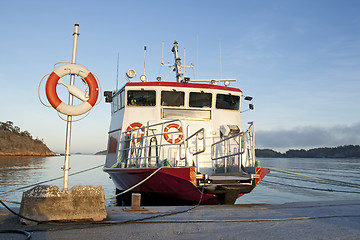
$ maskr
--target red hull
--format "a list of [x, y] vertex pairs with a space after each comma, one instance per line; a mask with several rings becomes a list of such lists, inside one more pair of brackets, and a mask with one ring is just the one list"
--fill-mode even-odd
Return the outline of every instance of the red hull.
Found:
[[[162, 168], [150, 178], [140, 185], [131, 191], [141, 193], [146, 196], [151, 196], [180, 205], [195, 205], [201, 201], [201, 204], [208, 205], [220, 204], [218, 196], [214, 194], [204, 193], [203, 195], [196, 185], [196, 172], [195, 168]], [[108, 173], [111, 177], [116, 186], [116, 188], [122, 191], [130, 188], [142, 181], [155, 171], [158, 169], [154, 168], [141, 168], [143, 169], [135, 168], [105, 168], [104, 171]], [[257, 168], [257, 173], [261, 177], [255, 181], [254, 188], [261, 180], [269, 171], [261, 170], [261, 168]]]

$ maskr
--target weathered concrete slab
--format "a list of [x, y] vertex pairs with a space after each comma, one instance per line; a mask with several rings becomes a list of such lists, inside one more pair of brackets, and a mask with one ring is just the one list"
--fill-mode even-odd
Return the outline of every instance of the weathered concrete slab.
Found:
[[[57, 186], [49, 185], [40, 185], [42, 186], [37, 186], [23, 193], [20, 210], [20, 214], [26, 217], [40, 221], [74, 221], [83, 220], [100, 221], [107, 217], [105, 202], [104, 191], [103, 186], [82, 185], [78, 185], [67, 191], [60, 190]], [[26, 224], [37, 224], [34, 222], [23, 219], [20, 220]]]

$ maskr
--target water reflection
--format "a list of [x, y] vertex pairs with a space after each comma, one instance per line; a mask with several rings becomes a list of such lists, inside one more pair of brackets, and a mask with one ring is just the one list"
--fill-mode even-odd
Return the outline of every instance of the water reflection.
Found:
[[[18, 191], [2, 194], [4, 192], [52, 179], [60, 178], [42, 185], [55, 185], [62, 189], [63, 187], [63, 172], [61, 168], [64, 164], [64, 156], [53, 156], [51, 157], [0, 157], [0, 197], [8, 200], [20, 202], [21, 200], [22, 192], [28, 190], [29, 188]], [[114, 195], [115, 191], [114, 186], [106, 173], [103, 172], [101, 166], [105, 160], [105, 156], [93, 155], [72, 155], [70, 158], [70, 175], [89, 168], [98, 167], [94, 169], [80, 174], [69, 176], [69, 189], [76, 185], [104, 185], [105, 195], [108, 196]], [[110, 200], [108, 204], [112, 204]]]
[[44, 169], [44, 164], [46, 160], [44, 157], [16, 157], [18, 156], [5, 157], [1, 156], [0, 159], [0, 185], [2, 190], [6, 190], [9, 186], [14, 188], [21, 185], [28, 184], [32, 183], [35, 179], [41, 178], [41, 170]]

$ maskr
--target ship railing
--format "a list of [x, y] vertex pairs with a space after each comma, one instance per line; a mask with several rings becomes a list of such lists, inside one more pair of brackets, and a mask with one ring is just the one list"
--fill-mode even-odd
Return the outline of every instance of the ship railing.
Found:
[[206, 139], [205, 134], [205, 129], [201, 128], [194, 133], [190, 136], [185, 139], [185, 141], [180, 144], [180, 152], [184, 152], [185, 150], [185, 156], [181, 157], [180, 159], [185, 161], [186, 166], [196, 166], [197, 170], [198, 173], [199, 171], [199, 158], [193, 159], [195, 156], [205, 152], [206, 148], [206, 144], [205, 139]]
[[[204, 129], [200, 129], [189, 137], [185, 137], [184, 127], [181, 120], [177, 119], [159, 123], [153, 124], [148, 123], [146, 126], [129, 130], [122, 133], [121, 148], [119, 152], [118, 161], [112, 167], [129, 168], [151, 168], [163, 166], [185, 166], [194, 165], [198, 166], [198, 163], [194, 163], [191, 157], [205, 151], [205, 144]], [[165, 127], [172, 123], [182, 127], [177, 129], [172, 129], [172, 132], [165, 131]], [[167, 135], [167, 139], [171, 139], [171, 142], [165, 140], [165, 135]]]
[[250, 126], [246, 132], [242, 132], [232, 135], [212, 144], [211, 147], [211, 158], [213, 161], [213, 174], [220, 173], [240, 172], [245, 171], [246, 167], [255, 167], [255, 147], [253, 122]]
[[256, 163], [255, 148], [255, 127], [253, 122], [249, 122], [250, 125], [249, 126], [247, 130], [245, 135], [246, 149], [247, 153], [246, 154], [246, 158], [250, 166], [254, 167]]

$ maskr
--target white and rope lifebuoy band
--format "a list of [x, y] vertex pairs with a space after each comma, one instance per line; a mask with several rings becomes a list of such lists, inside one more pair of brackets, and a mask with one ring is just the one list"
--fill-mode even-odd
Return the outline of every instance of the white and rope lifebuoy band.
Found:
[[[138, 122], [134, 122], [132, 123], [127, 127], [126, 131], [130, 131], [133, 130], [132, 138], [137, 138], [135, 142], [139, 143], [141, 141], [141, 137], [144, 135], [145, 129], [142, 123]], [[135, 130], [137, 129], [139, 129], [137, 133]], [[130, 136], [130, 133], [126, 134], [129, 136]], [[139, 136], [136, 135], [140, 134], [140, 136]], [[136, 137], [140, 137], [138, 138]]]
[[[181, 126], [175, 123], [170, 123], [172, 124], [168, 124], [164, 129], [164, 136], [165, 140], [171, 144], [176, 144], [180, 142], [183, 139], [182, 128]], [[178, 137], [174, 139], [170, 138], [169, 134], [172, 134], [168, 131], [172, 128], [174, 128], [178, 130], [178, 132], [173, 133], [178, 135]]]
[[[58, 67], [51, 73], [47, 80], [45, 89], [47, 98], [52, 106], [58, 111], [66, 115], [75, 116], [83, 114], [89, 111], [95, 104], [97, 102], [99, 89], [97, 82], [93, 74], [88, 70], [84, 67], [76, 64], [67, 64]], [[74, 86], [70, 86], [77, 92], [83, 93], [84, 95], [81, 99], [83, 103], [76, 105], [69, 105], [62, 102], [59, 98], [56, 91], [57, 84], [61, 83], [65, 85], [62, 81], [61, 77], [71, 74], [78, 75], [84, 79], [89, 87], [89, 91], [88, 96], [85, 97], [85, 93], [80, 90]], [[69, 90], [70, 94], [72, 92]]]

